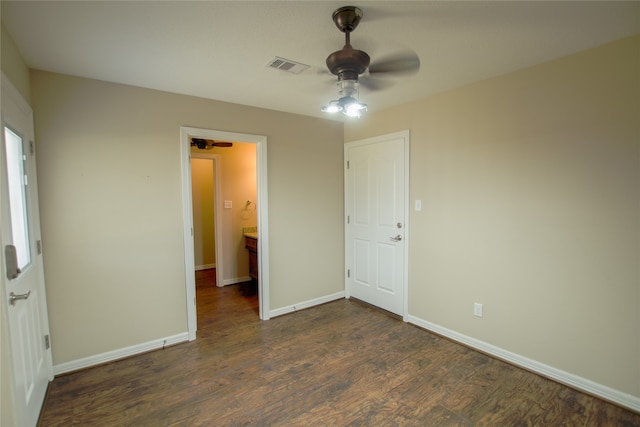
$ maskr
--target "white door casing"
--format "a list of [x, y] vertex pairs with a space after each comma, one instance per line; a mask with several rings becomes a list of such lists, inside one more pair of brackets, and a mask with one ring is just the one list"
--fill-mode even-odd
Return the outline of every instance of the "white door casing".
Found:
[[346, 270], [346, 295], [364, 301], [401, 316], [407, 321], [407, 289], [408, 207], [408, 177], [409, 131], [395, 133], [353, 142], [345, 144], [345, 172]]
[[183, 230], [185, 254], [186, 291], [187, 303], [187, 325], [189, 340], [196, 340], [197, 320], [195, 293], [195, 265], [193, 249], [193, 223], [191, 194], [190, 147], [190, 137], [251, 143], [256, 143], [257, 193], [258, 254], [259, 281], [258, 286], [259, 308], [259, 318], [267, 321], [270, 317], [269, 282], [268, 221], [267, 169], [267, 137], [262, 135], [247, 134], [182, 126], [180, 130], [183, 219]]
[[[21, 271], [16, 277], [8, 278], [6, 263], [2, 264], [2, 300], [8, 323], [16, 421], [22, 426], [36, 426], [49, 381], [53, 379], [52, 357], [49, 339], [49, 329], [41, 245], [33, 123], [33, 113], [28, 104], [3, 73], [2, 78], [2, 145], [0, 152], [0, 175], [2, 243], [2, 252], [9, 245], [23, 246]], [[26, 245], [17, 243], [15, 214], [12, 221], [11, 208], [16, 206], [15, 195], [24, 190], [25, 212], [23, 217], [26, 233], [24, 233]], [[17, 167], [19, 157], [22, 157], [23, 182], [10, 193], [8, 187], [8, 166]], [[16, 147], [22, 146], [22, 156], [7, 156], [6, 144]], [[11, 303], [12, 295], [19, 297]]]

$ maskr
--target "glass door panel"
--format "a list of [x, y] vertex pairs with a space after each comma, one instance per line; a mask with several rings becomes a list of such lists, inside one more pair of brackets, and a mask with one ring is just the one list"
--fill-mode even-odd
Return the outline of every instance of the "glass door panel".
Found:
[[25, 162], [26, 158], [24, 154], [22, 138], [17, 134], [7, 127], [4, 128], [7, 179], [9, 198], [10, 217], [12, 236], [12, 242], [16, 249], [18, 268], [23, 271], [30, 264], [31, 260], [28, 220], [27, 213], [27, 206], [26, 185], [28, 184], [25, 173]]

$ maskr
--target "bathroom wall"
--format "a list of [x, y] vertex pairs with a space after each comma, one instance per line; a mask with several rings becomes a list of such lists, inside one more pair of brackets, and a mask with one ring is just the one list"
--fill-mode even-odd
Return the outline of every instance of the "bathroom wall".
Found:
[[194, 258], [196, 270], [200, 270], [210, 268], [215, 268], [216, 261], [215, 244], [215, 221], [214, 198], [214, 161], [210, 159], [191, 158], [192, 197], [193, 226], [194, 234]]

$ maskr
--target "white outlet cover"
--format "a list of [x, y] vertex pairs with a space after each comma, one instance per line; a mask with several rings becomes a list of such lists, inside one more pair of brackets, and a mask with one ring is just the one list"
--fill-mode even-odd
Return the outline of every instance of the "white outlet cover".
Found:
[[224, 208], [227, 209], [231, 209], [233, 207], [232, 202], [231, 200], [225, 200], [224, 203]]
[[474, 315], [478, 317], [483, 317], [483, 308], [482, 304], [478, 303], [474, 303]]

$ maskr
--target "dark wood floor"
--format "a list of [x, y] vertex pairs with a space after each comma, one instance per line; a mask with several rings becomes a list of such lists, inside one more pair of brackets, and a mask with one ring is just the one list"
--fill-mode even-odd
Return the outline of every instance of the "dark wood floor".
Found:
[[199, 332], [197, 340], [57, 378], [53, 381], [41, 420], [40, 426], [201, 426], [251, 425], [262, 426], [407, 426], [640, 426], [640, 416], [492, 358], [395, 319], [380, 311], [352, 301], [341, 300], [263, 322], [258, 319], [257, 296], [253, 284], [244, 284], [218, 288], [212, 285], [211, 275], [198, 273], [197, 299]]

